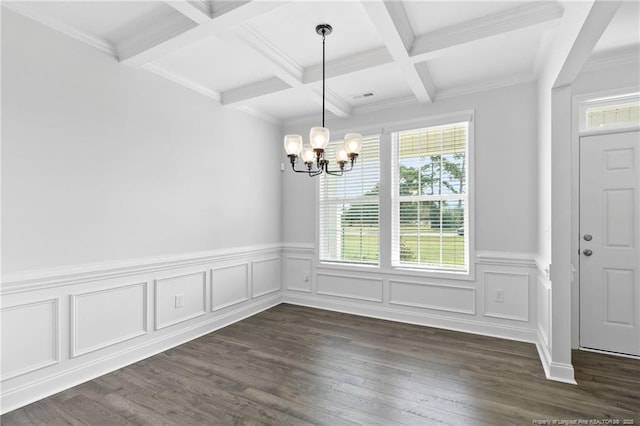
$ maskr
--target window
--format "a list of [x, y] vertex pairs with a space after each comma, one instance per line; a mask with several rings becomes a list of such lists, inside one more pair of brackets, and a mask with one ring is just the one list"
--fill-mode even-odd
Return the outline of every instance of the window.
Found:
[[[320, 212], [320, 261], [330, 261], [379, 265], [379, 182], [380, 178], [379, 135], [363, 138], [362, 150], [352, 171], [346, 173], [341, 177], [322, 175], [320, 179], [320, 194], [319, 198]], [[343, 141], [330, 142], [327, 148], [327, 159], [333, 159], [337, 150], [343, 147]]]
[[392, 265], [398, 267], [424, 268], [448, 271], [469, 272], [468, 208], [467, 183], [468, 122], [451, 124], [396, 132], [392, 134], [393, 153], [392, 226]]
[[632, 94], [620, 95], [594, 99], [583, 102], [580, 106], [580, 130], [594, 130], [608, 128], [618, 128], [631, 126], [640, 124], [640, 96], [637, 92]]

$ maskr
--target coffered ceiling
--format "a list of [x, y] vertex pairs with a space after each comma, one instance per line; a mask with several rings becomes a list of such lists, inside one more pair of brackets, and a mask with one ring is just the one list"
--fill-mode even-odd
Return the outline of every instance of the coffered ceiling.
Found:
[[[282, 122], [319, 113], [321, 104], [322, 52], [321, 37], [314, 32], [316, 24], [329, 23], [335, 31], [326, 39], [327, 109], [334, 116], [347, 117], [357, 111], [408, 102], [429, 103], [444, 98], [516, 83], [535, 80], [563, 16], [563, 1], [387, 1], [377, 0], [345, 1], [264, 1], [168, 0], [139, 2], [131, 1], [3, 2], [3, 6], [18, 12], [88, 44], [119, 61], [123, 66], [140, 67], [209, 97], [230, 108], [237, 108], [274, 122]], [[601, 55], [637, 56], [640, 43], [640, 1], [624, 2], [593, 52]]]

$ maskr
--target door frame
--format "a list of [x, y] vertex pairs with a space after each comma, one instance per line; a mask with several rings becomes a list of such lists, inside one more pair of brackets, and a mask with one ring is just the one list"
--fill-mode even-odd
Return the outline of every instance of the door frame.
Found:
[[[623, 133], [635, 131], [640, 131], [640, 124], [625, 125], [600, 129], [590, 130], [581, 129], [581, 114], [585, 103], [596, 99], [621, 96], [639, 91], [639, 87], [627, 87], [618, 89], [588, 93], [572, 96], [572, 125], [571, 158], [570, 164], [571, 170], [571, 260], [573, 273], [571, 283], [571, 348], [612, 354], [608, 352], [582, 348], [579, 341], [580, 331], [580, 258], [579, 252], [580, 236], [579, 220], [580, 216], [580, 137], [597, 135]], [[630, 355], [622, 355], [633, 358], [638, 358]]]

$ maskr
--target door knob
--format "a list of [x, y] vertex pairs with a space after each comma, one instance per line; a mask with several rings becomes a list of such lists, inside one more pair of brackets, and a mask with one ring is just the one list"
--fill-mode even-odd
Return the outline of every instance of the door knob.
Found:
[[592, 236], [591, 234], [585, 234], [583, 238], [584, 238], [585, 241], [591, 241], [593, 237]]
[[583, 254], [586, 256], [591, 256], [593, 253], [593, 251], [589, 249], [585, 249], [584, 251], [583, 249]]

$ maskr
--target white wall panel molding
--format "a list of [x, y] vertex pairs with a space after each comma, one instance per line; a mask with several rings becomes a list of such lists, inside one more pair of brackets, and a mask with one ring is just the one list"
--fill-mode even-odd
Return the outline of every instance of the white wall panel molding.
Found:
[[455, 317], [398, 308], [373, 305], [364, 301], [360, 302], [355, 300], [334, 300], [296, 293], [285, 292], [283, 296], [283, 302], [297, 305], [306, 306], [363, 316], [445, 329], [502, 338], [531, 343], [537, 343], [537, 335], [535, 330], [519, 325], [509, 325], [492, 323], [469, 317]]
[[251, 266], [251, 290], [252, 298], [255, 298], [279, 291], [281, 289], [280, 266], [280, 256], [276, 257], [271, 257], [252, 261]]
[[166, 333], [157, 334], [148, 339], [134, 339], [127, 347], [117, 351], [110, 351], [103, 356], [92, 358], [79, 357], [61, 364], [63, 368], [18, 384], [14, 384], [9, 381], [3, 383], [2, 392], [0, 399], [0, 412], [5, 413], [25, 405], [141, 360], [222, 328], [277, 305], [281, 303], [281, 295], [274, 295], [240, 306], [236, 309], [212, 315], [205, 320], [173, 330], [169, 328]]
[[196, 318], [206, 314], [206, 271], [199, 271], [191, 273], [155, 279], [155, 329], [158, 330]]
[[489, 265], [510, 266], [519, 267], [536, 268], [535, 255], [530, 253], [505, 252], [483, 251], [479, 251], [476, 255], [476, 260], [479, 265]]
[[215, 311], [235, 305], [248, 300], [250, 295], [249, 264], [247, 261], [242, 263], [232, 264], [212, 268], [210, 271], [211, 312]]
[[383, 302], [383, 279], [344, 274], [334, 274], [321, 272], [323, 273], [317, 273], [317, 294], [321, 295], [368, 301], [379, 302]]
[[315, 252], [315, 244], [295, 243], [283, 243], [282, 247], [282, 251], [286, 253], [295, 253], [313, 255]]
[[536, 256], [534, 260], [539, 274], [541, 274], [546, 280], [550, 280], [551, 276], [551, 264], [549, 259], [538, 256]]
[[389, 280], [389, 303], [396, 305], [409, 306], [427, 309], [475, 315], [475, 288], [469, 286], [441, 284], [423, 283], [395, 280]]
[[299, 256], [284, 256], [284, 264], [283, 269], [284, 275], [283, 279], [284, 287], [288, 290], [306, 292], [312, 292], [312, 275], [313, 263], [311, 258]]
[[2, 327], [1, 375], [0, 381], [5, 381], [58, 363], [60, 359], [60, 325], [59, 298], [45, 300], [3, 307], [0, 314]]
[[0, 290], [0, 295], [5, 295], [69, 285], [142, 274], [193, 266], [271, 254], [280, 253], [282, 245], [278, 244], [241, 247], [186, 254], [124, 261], [108, 263], [92, 264], [25, 272], [20, 274], [2, 277], [2, 286]]
[[[491, 271], [485, 270], [482, 274], [483, 302], [483, 316], [519, 321], [529, 322], [529, 303], [530, 299], [529, 294], [529, 274], [498, 271]], [[501, 294], [501, 300], [497, 300], [496, 292]]]
[[70, 295], [70, 357], [75, 357], [115, 345], [146, 334], [147, 330], [147, 304], [148, 282], [141, 282], [94, 291]]

